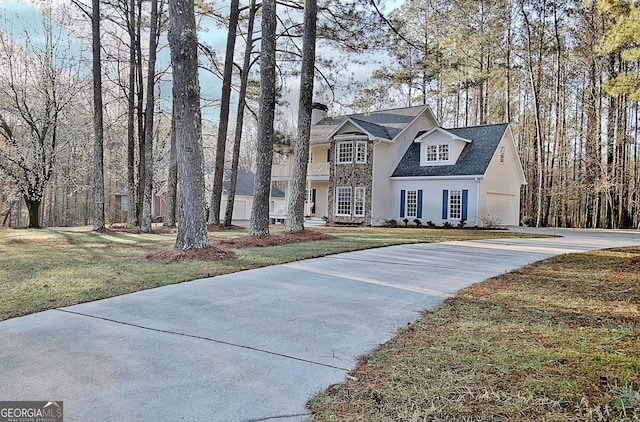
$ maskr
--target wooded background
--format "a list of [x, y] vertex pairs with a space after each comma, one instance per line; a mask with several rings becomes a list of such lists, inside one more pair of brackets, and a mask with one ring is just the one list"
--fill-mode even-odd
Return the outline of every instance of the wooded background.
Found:
[[[333, 115], [428, 103], [444, 128], [504, 122], [511, 122], [528, 183], [522, 190], [522, 224], [569, 227], [638, 228], [640, 224], [638, 133], [638, 88], [640, 25], [636, 1], [459, 0], [351, 1], [318, 1], [315, 99], [328, 105]], [[93, 155], [90, 3], [42, 2], [40, 32], [8, 30], [18, 17], [4, 14], [0, 37], [0, 213], [2, 225], [16, 227], [29, 225], [28, 204], [38, 202], [38, 215], [43, 226], [91, 225], [93, 218]], [[106, 0], [100, 1], [106, 222], [142, 223], [145, 172], [151, 167], [151, 184], [156, 191], [165, 189], [170, 164], [171, 126], [171, 75], [167, 60], [167, 3], [157, 0]], [[232, 111], [228, 145], [240, 139], [240, 164], [255, 171], [259, 80], [260, 27], [261, 3], [240, 2], [231, 86], [232, 107], [237, 107], [242, 72], [246, 72], [246, 108], [239, 131]], [[225, 58], [224, 44], [229, 18], [228, 2], [196, 2], [196, 15], [201, 28], [220, 35], [222, 42], [215, 45], [200, 38], [202, 127], [207, 191], [212, 189], [219, 133], [218, 109]], [[277, 2], [277, 107], [274, 122], [279, 143], [295, 137], [296, 80], [301, 63], [302, 2]], [[154, 1], [159, 11], [158, 62], [149, 73], [151, 12]], [[126, 186], [133, 187], [134, 213], [118, 213], [111, 192]], [[145, 163], [145, 127], [152, 127], [151, 166]], [[149, 88], [156, 95], [149, 109]], [[229, 163], [233, 147], [223, 153]]]

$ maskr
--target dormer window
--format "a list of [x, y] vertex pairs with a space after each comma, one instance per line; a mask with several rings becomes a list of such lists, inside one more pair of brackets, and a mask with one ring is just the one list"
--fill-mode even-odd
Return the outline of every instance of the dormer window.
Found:
[[426, 152], [426, 161], [432, 163], [438, 162], [449, 161], [449, 144], [442, 144], [438, 145], [427, 145]]
[[438, 158], [437, 151], [437, 146], [435, 145], [428, 145], [427, 148], [427, 160], [428, 162], [432, 162], [437, 161], [437, 156]]
[[447, 144], [441, 144], [443, 145], [438, 145], [438, 161], [448, 161], [449, 159], [449, 145]]

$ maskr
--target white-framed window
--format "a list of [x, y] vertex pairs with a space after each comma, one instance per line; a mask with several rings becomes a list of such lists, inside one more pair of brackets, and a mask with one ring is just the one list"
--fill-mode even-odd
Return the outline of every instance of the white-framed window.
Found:
[[437, 145], [427, 145], [427, 153], [426, 157], [428, 161], [432, 162], [437, 161]]
[[356, 144], [356, 157], [355, 162], [361, 164], [365, 164], [367, 159], [367, 141], [357, 141]]
[[366, 188], [362, 187], [356, 187], [354, 191], [354, 216], [361, 217], [365, 216], [365, 196]]
[[504, 164], [505, 162], [506, 154], [506, 150], [504, 146], [500, 148], [500, 164]]
[[129, 200], [128, 196], [121, 196], [121, 211], [129, 211]]
[[451, 190], [449, 193], [449, 219], [462, 219], [462, 191], [458, 190]]
[[336, 151], [336, 162], [339, 164], [349, 164], [353, 162], [353, 141], [348, 141], [346, 142], [338, 142], [336, 146], [337, 146]]
[[352, 187], [337, 187], [336, 192], [335, 199], [336, 197], [335, 214], [338, 216], [351, 216], [352, 192]]
[[438, 145], [426, 145], [426, 162], [436, 162], [449, 161], [449, 144], [442, 144]]
[[449, 145], [447, 144], [440, 144], [442, 145], [438, 145], [438, 161], [448, 161], [449, 159]]
[[418, 200], [418, 190], [407, 190], [406, 193], [406, 206], [405, 204], [406, 216], [408, 218], [417, 218]]

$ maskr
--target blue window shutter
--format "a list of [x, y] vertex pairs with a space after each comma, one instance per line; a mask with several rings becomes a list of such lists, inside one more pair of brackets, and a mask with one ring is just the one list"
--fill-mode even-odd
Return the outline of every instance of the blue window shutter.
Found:
[[468, 199], [468, 190], [464, 189], [466, 190], [462, 190], [462, 220], [466, 220], [467, 219]]
[[417, 218], [422, 218], [422, 206], [423, 196], [423, 192], [422, 190], [418, 190], [417, 193]]
[[402, 219], [405, 215], [405, 206], [406, 192], [405, 190], [401, 190], [400, 205], [400, 216]]
[[446, 220], [448, 216], [448, 190], [443, 190], [442, 210], [442, 219]]

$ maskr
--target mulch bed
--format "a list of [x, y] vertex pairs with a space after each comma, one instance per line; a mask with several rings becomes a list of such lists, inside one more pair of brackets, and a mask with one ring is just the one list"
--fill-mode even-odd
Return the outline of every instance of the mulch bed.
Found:
[[207, 248], [186, 250], [174, 249], [157, 252], [146, 255], [144, 259], [151, 262], [156, 262], [169, 263], [184, 260], [190, 260], [194, 259], [205, 260], [222, 260], [235, 258], [235, 254], [232, 249], [236, 249], [248, 247], [265, 247], [312, 241], [331, 239], [335, 238], [334, 236], [306, 229], [299, 232], [290, 233], [286, 232], [277, 233], [266, 236], [242, 236], [237, 238], [221, 240]]
[[218, 244], [224, 247], [235, 248], [235, 249], [249, 247], [261, 247], [283, 245], [287, 244], [311, 241], [334, 239], [334, 236], [306, 229], [301, 231], [292, 233], [285, 232], [281, 232], [264, 236], [244, 236], [232, 239], [221, 240]]
[[185, 260], [222, 260], [235, 258], [235, 253], [228, 249], [216, 246], [211, 246], [207, 248], [184, 250], [174, 248], [174, 249], [160, 251], [146, 255], [144, 259], [151, 262], [155, 262], [170, 263]]

